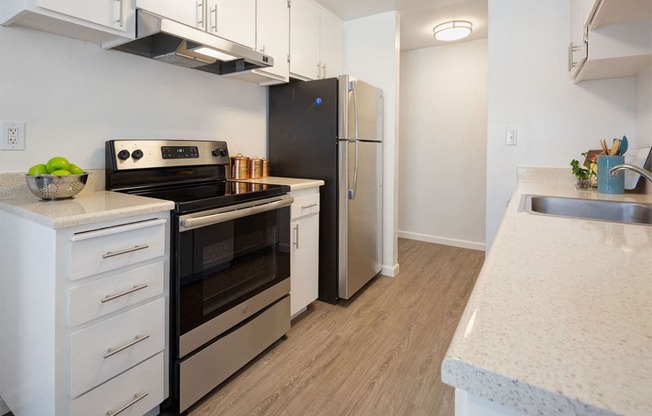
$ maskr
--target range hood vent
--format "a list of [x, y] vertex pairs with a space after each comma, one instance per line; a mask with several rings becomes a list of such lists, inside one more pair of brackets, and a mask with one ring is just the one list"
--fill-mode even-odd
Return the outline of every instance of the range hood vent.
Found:
[[151, 13], [142, 9], [137, 9], [136, 39], [119, 44], [110, 46], [110, 48], [146, 57], [180, 66], [196, 69], [220, 75], [224, 75], [273, 66], [273, 58], [241, 45], [203, 31]]

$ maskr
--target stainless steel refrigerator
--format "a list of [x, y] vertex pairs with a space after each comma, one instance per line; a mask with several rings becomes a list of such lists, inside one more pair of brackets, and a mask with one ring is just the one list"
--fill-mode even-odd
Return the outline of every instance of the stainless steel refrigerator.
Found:
[[348, 299], [382, 270], [382, 215], [383, 95], [380, 89], [346, 75], [337, 78], [303, 82], [298, 81], [269, 88], [269, 154], [270, 172], [272, 176], [320, 179], [326, 182], [320, 189], [319, 266], [319, 299], [334, 303], [340, 298]]

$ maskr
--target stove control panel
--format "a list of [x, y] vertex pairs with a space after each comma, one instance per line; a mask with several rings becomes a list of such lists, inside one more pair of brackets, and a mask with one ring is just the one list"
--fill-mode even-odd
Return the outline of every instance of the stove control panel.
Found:
[[106, 168], [112, 170], [118, 170], [200, 165], [228, 165], [230, 161], [226, 142], [221, 141], [171, 140], [130, 139], [126, 140], [111, 140], [106, 142]]

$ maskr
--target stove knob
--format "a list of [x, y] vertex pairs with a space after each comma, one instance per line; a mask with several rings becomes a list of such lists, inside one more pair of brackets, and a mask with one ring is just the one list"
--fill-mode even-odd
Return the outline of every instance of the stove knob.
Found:
[[128, 159], [130, 156], [130, 152], [127, 150], [121, 150], [117, 155], [118, 159], [123, 160], [123, 161]]
[[132, 156], [133, 159], [138, 160], [142, 158], [143, 157], [143, 153], [142, 150], [138, 149], [133, 151]]
[[228, 153], [226, 149], [220, 149], [220, 155], [224, 157], [229, 155], [228, 154]]
[[211, 153], [212, 153], [213, 156], [218, 157], [220, 154], [220, 149], [213, 149]]

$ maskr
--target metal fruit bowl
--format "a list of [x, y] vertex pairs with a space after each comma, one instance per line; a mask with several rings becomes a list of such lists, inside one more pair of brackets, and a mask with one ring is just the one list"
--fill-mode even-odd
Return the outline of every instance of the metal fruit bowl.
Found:
[[83, 173], [83, 174], [63, 176], [58, 176], [46, 174], [33, 176], [26, 175], [26, 179], [29, 190], [36, 196], [44, 200], [57, 200], [73, 198], [76, 195], [83, 189], [87, 182], [89, 173]]

